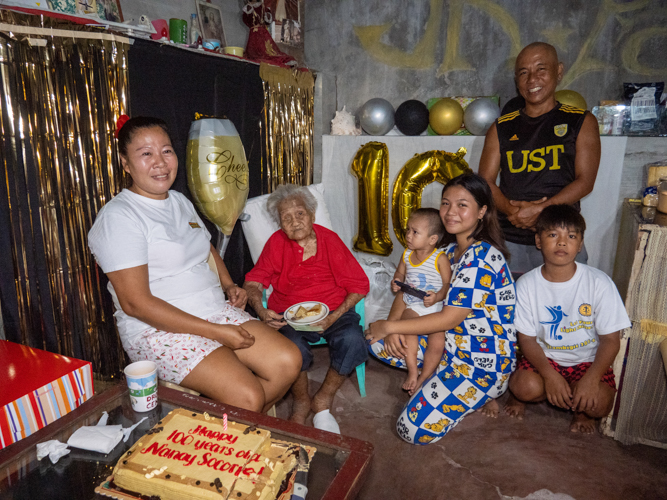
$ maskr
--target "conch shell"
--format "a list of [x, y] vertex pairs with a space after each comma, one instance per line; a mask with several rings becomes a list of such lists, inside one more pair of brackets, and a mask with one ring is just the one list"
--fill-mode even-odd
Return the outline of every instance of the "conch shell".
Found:
[[345, 105], [341, 111], [336, 111], [335, 117], [331, 122], [331, 135], [361, 135], [362, 131], [360, 126], [357, 122], [356, 116], [346, 111]]

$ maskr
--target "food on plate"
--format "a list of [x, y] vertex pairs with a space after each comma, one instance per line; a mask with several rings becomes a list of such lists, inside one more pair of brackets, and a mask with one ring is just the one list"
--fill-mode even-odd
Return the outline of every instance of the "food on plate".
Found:
[[297, 310], [292, 319], [296, 320], [300, 320], [309, 317], [315, 316], [321, 314], [323, 310], [322, 303], [318, 303], [310, 308], [304, 308], [303, 306], [299, 306]]

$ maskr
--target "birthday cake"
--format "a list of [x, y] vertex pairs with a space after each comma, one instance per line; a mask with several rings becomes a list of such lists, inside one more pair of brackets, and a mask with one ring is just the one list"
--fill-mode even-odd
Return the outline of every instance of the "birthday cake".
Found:
[[271, 439], [269, 431], [229, 421], [225, 430], [222, 419], [177, 408], [171, 412], [135, 443], [120, 459], [113, 472], [113, 485], [127, 492], [158, 497], [162, 500], [217, 499], [254, 500], [275, 499], [286, 476], [295, 466], [299, 445]]

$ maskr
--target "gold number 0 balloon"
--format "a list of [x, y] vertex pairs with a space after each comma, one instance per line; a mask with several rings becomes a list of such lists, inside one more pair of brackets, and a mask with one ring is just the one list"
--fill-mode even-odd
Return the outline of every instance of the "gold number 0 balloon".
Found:
[[411, 213], [421, 207], [422, 192], [427, 185], [435, 181], [445, 185], [448, 180], [471, 171], [467, 163], [463, 158], [467, 152], [466, 148], [461, 147], [456, 154], [435, 150], [417, 154], [403, 166], [394, 184], [392, 200], [392, 220], [396, 236], [403, 246], [407, 246], [405, 239], [405, 235], [407, 228], [407, 222]]
[[359, 208], [358, 231], [357, 235], [354, 239], [353, 246], [354, 250], [386, 256], [390, 254], [393, 247], [388, 230], [388, 150], [386, 144], [379, 142], [369, 142], [361, 147], [356, 154], [352, 164], [352, 171], [358, 179], [358, 192]]

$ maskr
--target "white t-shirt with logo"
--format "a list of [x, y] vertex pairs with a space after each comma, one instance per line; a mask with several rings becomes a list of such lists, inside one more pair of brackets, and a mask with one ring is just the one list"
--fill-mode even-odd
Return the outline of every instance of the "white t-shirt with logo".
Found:
[[[186, 312], [204, 319], [218, 312], [226, 300], [216, 275], [206, 263], [210, 253], [210, 234], [197, 214], [191, 202], [181, 193], [170, 190], [166, 200], [154, 200], [125, 189], [101, 209], [88, 236], [88, 244], [104, 274], [111, 272], [148, 264], [150, 292], [155, 296]], [[133, 337], [151, 328], [148, 324], [128, 315], [122, 310], [113, 286], [109, 281], [108, 289], [112, 296], [116, 310], [115, 315], [120, 336], [124, 346], [131, 342]]]
[[516, 284], [517, 298], [516, 302], [515, 323], [516, 330], [525, 335], [535, 337], [548, 358], [563, 366], [571, 366], [585, 362], [593, 362], [596, 354], [600, 335], [606, 335], [632, 326], [614, 282], [602, 271], [577, 262], [577, 268], [573, 277], [566, 282], [549, 282], [542, 275], [542, 266], [536, 268], [520, 277]]

